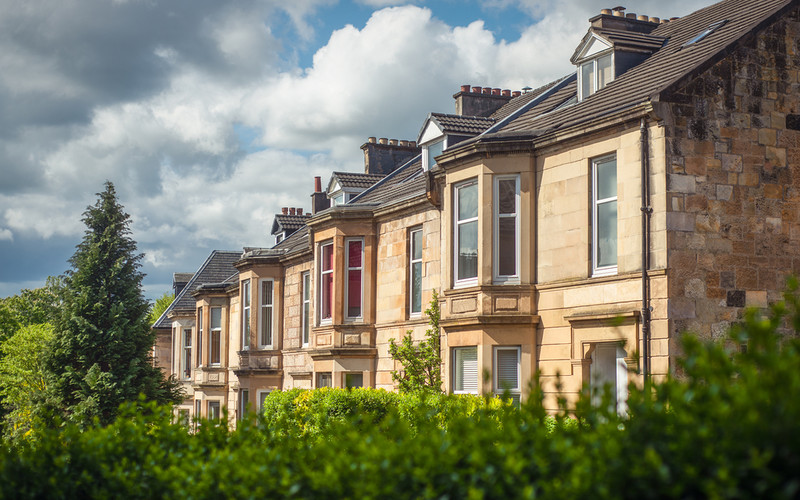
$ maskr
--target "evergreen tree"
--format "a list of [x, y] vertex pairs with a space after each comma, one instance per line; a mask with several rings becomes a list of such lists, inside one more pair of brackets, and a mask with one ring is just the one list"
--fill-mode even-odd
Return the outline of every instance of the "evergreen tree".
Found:
[[74, 421], [87, 425], [96, 417], [103, 426], [113, 421], [121, 402], [137, 400], [141, 393], [146, 399], [162, 403], [174, 403], [182, 398], [174, 379], [166, 380], [160, 369], [153, 365], [152, 354], [155, 338], [148, 322], [149, 305], [142, 292], [141, 254], [137, 254], [136, 244], [130, 235], [130, 219], [118, 202], [113, 184], [106, 181], [105, 191], [100, 194], [96, 204], [87, 208], [83, 220], [87, 228], [83, 240], [70, 260], [71, 268], [65, 275], [61, 313], [56, 323], [54, 344], [49, 354], [48, 369], [53, 379], [49, 387], [53, 392], [50, 401], [57, 401], [57, 412]]

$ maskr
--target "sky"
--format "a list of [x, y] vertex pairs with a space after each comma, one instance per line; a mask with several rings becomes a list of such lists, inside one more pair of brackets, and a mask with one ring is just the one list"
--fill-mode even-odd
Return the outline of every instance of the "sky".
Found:
[[[314, 176], [321, 176], [325, 186], [332, 171], [363, 171], [362, 145], [370, 136], [415, 140], [428, 112], [454, 112], [453, 95], [465, 84], [518, 90], [526, 86], [535, 88], [574, 71], [569, 59], [599, 9], [616, 7], [603, 0], [417, 0], [239, 0], [0, 0], [0, 298], [43, 285], [47, 276], [63, 274], [85, 230], [80, 218], [107, 180], [114, 182], [120, 201], [130, 215], [132, 234], [142, 255], [145, 294], [151, 301], [170, 290], [173, 272], [194, 272], [213, 249], [230, 250], [274, 245], [270, 230], [274, 214], [285, 206], [309, 208]], [[661, 17], [682, 16], [714, 2], [707, 0], [640, 0], [627, 11]]]

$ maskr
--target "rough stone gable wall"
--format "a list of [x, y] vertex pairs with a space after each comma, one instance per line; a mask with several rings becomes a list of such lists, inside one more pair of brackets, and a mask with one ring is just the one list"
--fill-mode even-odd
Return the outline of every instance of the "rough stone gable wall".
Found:
[[744, 307], [763, 307], [779, 298], [788, 273], [800, 274], [800, 120], [800, 84], [797, 79], [800, 66], [800, 10], [795, 9], [780, 20], [744, 40], [728, 55], [669, 97], [665, 115], [667, 142], [667, 209], [670, 331], [674, 341], [677, 333], [688, 330], [705, 337], [717, 338], [724, 334], [731, 323], [740, 319]]

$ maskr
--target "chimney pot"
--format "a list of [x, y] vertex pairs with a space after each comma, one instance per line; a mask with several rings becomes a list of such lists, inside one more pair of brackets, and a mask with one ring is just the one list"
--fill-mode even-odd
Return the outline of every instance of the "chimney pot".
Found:
[[486, 87], [482, 89], [482, 94], [485, 95], [491, 95], [492, 90], [490, 87]]
[[408, 141], [408, 146], [414, 148], [412, 147], [416, 147], [416, 141]]
[[613, 16], [618, 17], [624, 17], [625, 15], [624, 11], [615, 10], [613, 13]]
[[289, 210], [289, 215], [295, 215], [296, 213], [296, 209], [294, 207], [290, 207]]
[[315, 192], [321, 192], [321, 177], [319, 176], [315, 176], [314, 179], [314, 184]]
[[512, 97], [519, 97], [521, 95], [521, 91], [512, 91]]
[[461, 85], [461, 92], [463, 92], [468, 93], [470, 89], [470, 85]]
[[282, 214], [284, 215], [288, 214], [288, 207], [282, 207], [281, 210], [282, 210]]
[[499, 88], [493, 88], [492, 91], [492, 95], [501, 95], [501, 89]]
[[398, 144], [398, 140], [396, 139], [390, 139], [389, 141], [389, 145], [393, 146], [397, 146]]
[[299, 207], [301, 208], [296, 208], [296, 215], [303, 215], [303, 208]]
[[659, 22], [660, 24], [660, 18], [658, 17], [650, 17], [649, 20], [649, 22], [658, 24]]
[[472, 87], [472, 93], [475, 93], [480, 94], [482, 92], [482, 88], [480, 87]]
[[634, 13], [628, 13], [624, 16], [628, 19], [636, 19], [637, 17], [638, 16]]
[[648, 21], [649, 17], [650, 16], [644, 15], [638, 15], [637, 18], [637, 20], [644, 21]]
[[601, 9], [601, 14], [606, 15], [611, 15], [612, 13], [611, 9]]
[[388, 143], [388, 139], [386, 138], [379, 138], [378, 140], [379, 144], [386, 145]]
[[376, 142], [376, 138], [374, 137], [369, 137], [368, 139], [368, 143], [374, 143]]
[[506, 89], [502, 90], [502, 96], [506, 97], [510, 97], [511, 95], [511, 93], [509, 89]]

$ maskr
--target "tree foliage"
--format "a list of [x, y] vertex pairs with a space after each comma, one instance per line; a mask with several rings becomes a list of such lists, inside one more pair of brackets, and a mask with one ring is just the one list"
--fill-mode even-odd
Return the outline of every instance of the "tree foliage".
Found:
[[415, 344], [412, 337], [412, 332], [408, 331], [398, 344], [394, 339], [389, 339], [389, 354], [402, 365], [402, 369], [393, 371], [392, 374], [393, 380], [399, 384], [399, 391], [404, 392], [427, 391], [442, 392], [440, 330], [439, 326], [440, 314], [438, 295], [434, 289], [429, 308], [425, 312], [429, 319], [429, 327], [426, 331], [426, 339]]
[[158, 298], [151, 308], [147, 320], [150, 325], [156, 324], [155, 323], [174, 300], [176, 296], [171, 292], [165, 292], [162, 296]]
[[48, 277], [45, 286], [37, 289], [23, 289], [19, 294], [9, 297], [0, 300], [0, 342], [17, 332], [20, 328], [29, 325], [53, 323], [59, 311], [60, 300], [59, 295], [63, 286], [61, 278], [57, 277]]
[[140, 393], [150, 400], [163, 403], [178, 401], [180, 395], [175, 382], [165, 380], [160, 370], [152, 364], [152, 350], [155, 340], [147, 319], [149, 305], [142, 295], [140, 264], [141, 255], [137, 253], [135, 241], [130, 236], [130, 219], [118, 202], [113, 184], [107, 182], [95, 205], [87, 208], [82, 220], [87, 227], [84, 237], [70, 261], [71, 267], [65, 275], [61, 312], [55, 326], [57, 333], [48, 357], [47, 367], [52, 376], [49, 389], [58, 401], [58, 411], [69, 419], [86, 426], [96, 418], [102, 425], [113, 421], [121, 402], [136, 401]]

